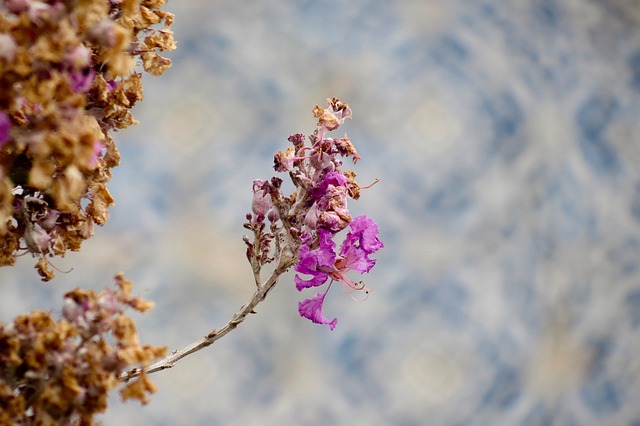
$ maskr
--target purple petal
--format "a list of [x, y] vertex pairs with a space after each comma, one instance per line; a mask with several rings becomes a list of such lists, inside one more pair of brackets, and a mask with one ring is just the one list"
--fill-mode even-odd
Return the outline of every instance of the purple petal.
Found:
[[345, 176], [340, 172], [332, 171], [334, 172], [327, 173], [322, 180], [314, 187], [309, 190], [310, 196], [315, 199], [319, 199], [326, 195], [330, 185], [335, 188], [340, 187], [347, 188], [347, 180]]
[[334, 266], [336, 255], [334, 251], [335, 245], [331, 238], [332, 234], [328, 231], [320, 229], [319, 232], [319, 239], [320, 247], [314, 250], [310, 250], [308, 243], [300, 246], [299, 251], [299, 262], [294, 269], [298, 272], [306, 274], [313, 274], [323, 268], [330, 269]]
[[323, 229], [319, 229], [318, 232], [320, 246], [318, 250], [318, 265], [322, 267], [333, 268], [335, 261], [336, 254], [335, 253], [335, 248], [336, 244], [332, 239], [334, 234], [329, 231]]
[[376, 260], [369, 258], [367, 253], [359, 247], [352, 246], [351, 249], [346, 251], [343, 256], [344, 260], [344, 269], [351, 270], [358, 272], [361, 274], [370, 271], [376, 263]]
[[302, 274], [312, 275], [312, 277], [306, 280], [297, 275], [293, 278], [299, 291], [305, 288], [322, 285], [328, 280], [328, 273], [334, 266], [336, 255], [334, 251], [335, 244], [331, 239], [332, 235], [329, 231], [319, 230], [319, 240], [320, 246], [314, 250], [309, 249], [310, 239], [307, 233], [303, 240], [304, 243], [299, 247], [299, 263], [295, 266], [294, 270]]
[[337, 317], [330, 321], [322, 314], [322, 307], [326, 293], [317, 293], [313, 298], [304, 300], [298, 303], [298, 311], [301, 316], [308, 319], [317, 324], [327, 324], [332, 331], [337, 323]]
[[107, 83], [107, 87], [108, 91], [111, 91], [117, 88], [119, 83], [114, 80], [110, 80], [105, 83]]
[[328, 278], [328, 274], [321, 272], [316, 272], [312, 273], [308, 273], [312, 275], [312, 278], [305, 280], [298, 275], [294, 276], [294, 281], [298, 290], [298, 291], [302, 291], [304, 288], [315, 287], [322, 285], [326, 282]]
[[348, 250], [350, 246], [358, 246], [368, 254], [371, 254], [384, 247], [383, 243], [378, 239], [377, 235], [379, 231], [376, 223], [374, 220], [362, 215], [353, 219], [349, 226], [351, 228], [341, 247], [340, 253], [344, 256], [343, 251]]

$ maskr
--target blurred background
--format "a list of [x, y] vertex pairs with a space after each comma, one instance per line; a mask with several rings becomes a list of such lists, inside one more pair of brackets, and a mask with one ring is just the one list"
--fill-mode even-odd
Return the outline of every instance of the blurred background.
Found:
[[340, 318], [335, 332], [297, 317], [297, 301], [310, 295], [296, 292], [290, 272], [244, 324], [209, 348], [152, 377], [160, 389], [147, 407], [113, 398], [104, 425], [640, 425], [640, 43], [640, 3], [636, 0], [459, 0], [351, 1], [194, 0], [169, 2], [165, 9], [176, 14], [174, 65], [163, 77], [144, 76], [145, 99], [134, 112], [141, 124], [115, 135], [124, 159], [109, 187], [116, 200], [109, 222], [77, 252], [53, 264], [73, 271], [41, 284], [29, 258], [20, 258], [17, 267], [0, 269], [2, 322], [29, 310], [59, 308], [64, 293], [77, 286], [102, 290], [120, 270], [135, 283], [134, 291], [157, 304], [155, 309], [137, 318], [142, 341], [178, 349], [225, 323], [252, 294], [252, 276], [242, 242], [244, 216], [250, 209], [252, 179], [271, 177], [273, 152], [286, 148], [289, 134], [314, 130], [311, 107], [334, 95], [352, 106], [354, 118], [343, 127], [363, 158], [355, 167], [360, 185], [382, 180], [349, 205], [353, 215], [366, 214], [378, 220], [385, 245], [365, 283], [374, 290], [366, 302], [358, 303], [334, 288], [325, 301], [325, 315]]

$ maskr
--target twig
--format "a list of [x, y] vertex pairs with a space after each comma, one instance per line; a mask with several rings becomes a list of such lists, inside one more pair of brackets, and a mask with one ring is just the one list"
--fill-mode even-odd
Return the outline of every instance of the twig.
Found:
[[194, 342], [180, 350], [175, 351], [170, 355], [146, 368], [136, 368], [124, 373], [120, 376], [120, 380], [125, 382], [140, 375], [143, 371], [149, 374], [171, 368], [180, 360], [185, 357], [209, 346], [222, 337], [234, 329], [245, 320], [250, 313], [255, 313], [254, 308], [265, 299], [269, 291], [276, 285], [279, 278], [285, 271], [295, 263], [295, 259], [290, 250], [281, 252], [280, 262], [266, 282], [259, 286], [253, 294], [251, 299], [241, 307], [239, 311], [235, 313], [229, 322], [221, 328], [213, 330], [198, 341]]

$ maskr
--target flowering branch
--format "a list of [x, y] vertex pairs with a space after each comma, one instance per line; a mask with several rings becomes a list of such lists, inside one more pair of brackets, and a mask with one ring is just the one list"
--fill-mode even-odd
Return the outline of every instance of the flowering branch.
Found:
[[[245, 228], [254, 232], [253, 242], [247, 235], [243, 239], [247, 247], [247, 256], [252, 268], [257, 288], [250, 300], [241, 307], [223, 327], [212, 331], [200, 339], [146, 368], [133, 368], [119, 377], [124, 382], [145, 373], [152, 373], [173, 367], [179, 360], [209, 346], [241, 324], [277, 283], [280, 276], [292, 266], [301, 274], [311, 275], [310, 280], [295, 276], [297, 290], [320, 286], [331, 280], [325, 291], [298, 303], [299, 314], [317, 324], [326, 324], [333, 331], [338, 319], [328, 320], [322, 313], [322, 307], [326, 294], [334, 281], [340, 281], [352, 291], [369, 291], [362, 282], [355, 282], [345, 274], [350, 271], [366, 273], [377, 263], [368, 256], [384, 246], [377, 237], [378, 229], [376, 222], [364, 216], [351, 218], [346, 206], [346, 198], [359, 199], [360, 187], [355, 181], [355, 172], [348, 170], [343, 172], [338, 169], [342, 162], [338, 157], [353, 157], [354, 163], [360, 158], [347, 136], [338, 139], [325, 137], [326, 133], [339, 127], [346, 118], [351, 118], [351, 110], [348, 105], [335, 98], [328, 101], [328, 110], [315, 105], [313, 111], [319, 125], [310, 137], [311, 146], [304, 146], [304, 135], [296, 134], [289, 137], [295, 148], [275, 154], [275, 171], [287, 171], [296, 189], [290, 196], [284, 196], [281, 191], [282, 179], [274, 177], [269, 181], [256, 179], [253, 184], [252, 213], [247, 214]], [[260, 282], [262, 267], [278, 258], [277, 265], [265, 283]], [[333, 237], [348, 226], [350, 229], [337, 254]], [[266, 219], [270, 222], [268, 233]]]
[[[214, 343], [242, 323], [277, 283], [282, 274], [293, 267], [298, 274], [294, 278], [297, 290], [325, 286], [324, 291], [297, 303], [300, 316], [335, 329], [338, 319], [327, 320], [322, 313], [322, 304], [333, 283], [338, 281], [349, 291], [369, 292], [362, 281], [353, 281], [347, 274], [368, 272], [377, 261], [368, 257], [383, 247], [376, 222], [365, 216], [352, 218], [347, 208], [347, 198], [358, 200], [361, 189], [352, 170], [340, 170], [344, 158], [361, 159], [348, 137], [328, 137], [352, 115], [349, 105], [333, 97], [324, 109], [317, 105], [312, 109], [318, 125], [310, 135], [294, 134], [287, 139], [293, 146], [274, 156], [274, 171], [287, 174], [295, 190], [285, 196], [282, 177], [254, 180], [252, 205], [244, 227], [254, 235], [243, 237], [256, 288], [250, 300], [239, 308], [227, 324], [165, 358], [165, 348], [139, 344], [134, 322], [123, 313], [127, 307], [144, 313], [152, 304], [131, 295], [132, 284], [121, 275], [115, 277], [117, 288], [100, 293], [79, 289], [67, 293], [59, 321], [44, 311], [34, 311], [0, 327], [0, 424], [93, 424], [94, 415], [105, 411], [108, 391], [120, 386], [122, 400], [136, 399], [145, 404], [155, 389], [147, 374], [170, 368], [181, 359]], [[97, 2], [68, 0], [0, 0], [0, 225], [0, 266], [13, 265], [17, 256], [29, 253], [38, 260], [36, 267], [44, 282], [55, 278], [49, 258], [80, 250], [82, 242], [92, 236], [94, 225], [104, 225], [114, 200], [106, 187], [112, 170], [121, 160], [111, 133], [137, 123], [129, 111], [142, 97], [141, 69], [153, 75], [161, 75], [172, 63], [159, 53], [177, 48], [170, 30], [174, 15], [161, 9], [166, 0], [105, 0]], [[276, 264], [268, 279], [262, 280], [263, 266]], [[347, 233], [338, 250], [334, 238], [348, 227]]]

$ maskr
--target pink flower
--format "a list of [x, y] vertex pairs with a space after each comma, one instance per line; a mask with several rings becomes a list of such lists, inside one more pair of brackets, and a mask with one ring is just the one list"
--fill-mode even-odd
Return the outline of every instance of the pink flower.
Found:
[[314, 187], [309, 190], [309, 195], [315, 201], [305, 217], [304, 222], [310, 229], [325, 229], [335, 233], [339, 232], [347, 226], [352, 219], [347, 208], [348, 187], [346, 178], [342, 173], [334, 171], [326, 174], [322, 180]]
[[295, 153], [293, 148], [289, 148], [284, 152], [277, 152], [274, 157], [274, 169], [278, 172], [289, 172], [293, 170], [295, 160], [300, 160], [305, 158], [295, 157]]
[[[336, 245], [332, 239], [335, 234], [325, 229], [318, 229], [318, 248], [311, 249], [313, 242], [309, 233], [303, 234], [302, 243], [299, 249], [299, 262], [294, 269], [301, 274], [312, 275], [310, 279], [302, 279], [299, 274], [294, 277], [296, 288], [300, 291], [306, 288], [321, 286], [329, 279], [341, 282], [354, 290], [365, 290], [364, 284], [352, 281], [346, 274], [351, 271], [362, 273], [369, 272], [377, 261], [368, 257], [383, 247], [383, 243], [378, 238], [378, 226], [373, 220], [365, 216], [358, 216], [350, 224], [350, 230], [342, 244], [338, 256], [334, 250]], [[322, 304], [327, 291], [319, 293], [311, 299], [306, 299], [298, 304], [300, 315], [318, 324], [328, 324], [333, 331], [337, 320], [329, 322], [322, 314]]]
[[37, 223], [33, 224], [29, 221], [24, 232], [24, 239], [28, 249], [32, 253], [45, 253], [48, 251], [50, 243], [52, 239], [51, 235]]
[[[339, 281], [349, 290], [369, 292], [361, 281], [357, 282], [346, 276], [353, 271], [362, 274], [371, 270], [377, 261], [368, 257], [384, 246], [377, 236], [379, 228], [374, 221], [364, 216], [352, 219], [347, 206], [347, 198], [359, 199], [361, 188], [355, 180], [355, 173], [350, 170], [340, 171], [344, 159], [349, 158], [355, 163], [361, 158], [348, 137], [336, 138], [325, 137], [327, 133], [335, 130], [353, 115], [347, 104], [334, 98], [328, 100], [326, 109], [316, 105], [313, 109], [313, 115], [318, 119], [316, 129], [307, 137], [301, 133], [293, 134], [287, 139], [293, 146], [274, 155], [274, 168], [277, 172], [287, 173], [296, 190], [289, 196], [285, 196], [281, 189], [282, 179], [274, 178], [269, 181], [254, 180], [252, 212], [246, 215], [248, 222], [243, 225], [254, 232], [255, 240], [244, 237], [247, 248], [247, 255], [256, 274], [262, 265], [274, 259], [268, 255], [274, 245], [277, 253], [287, 255], [288, 266], [297, 261], [294, 268], [297, 273], [294, 278], [296, 288], [300, 291], [310, 287], [319, 287], [329, 282], [324, 292], [298, 303], [299, 314], [317, 324], [327, 324], [333, 331], [338, 319], [329, 320], [322, 315], [322, 308], [325, 296], [334, 281]], [[333, 237], [348, 226], [352, 226], [337, 253]], [[265, 215], [271, 221], [269, 232], [263, 232]], [[291, 258], [289, 249], [293, 249], [298, 257]]]

